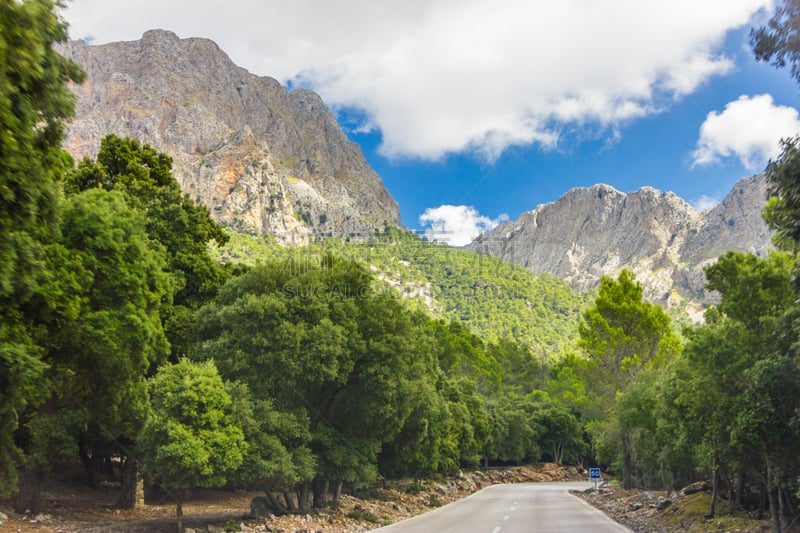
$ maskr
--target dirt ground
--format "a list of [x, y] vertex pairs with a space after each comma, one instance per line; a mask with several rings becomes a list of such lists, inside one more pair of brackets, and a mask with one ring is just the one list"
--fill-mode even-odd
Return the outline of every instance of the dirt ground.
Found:
[[[729, 513], [725, 502], [717, 502], [717, 517], [707, 518], [710, 508], [710, 492], [704, 491], [686, 495], [676, 492], [671, 493], [655, 491], [623, 490], [612, 485], [601, 489], [596, 493], [574, 493], [615, 520], [637, 532], [648, 533], [707, 532], [727, 532], [758, 533], [771, 531], [770, 522], [765, 519], [759, 519], [755, 513], [737, 512]], [[798, 531], [797, 527], [786, 531]]]
[[[456, 477], [434, 481], [406, 481], [392, 482], [354, 495], [343, 495], [339, 506], [306, 514], [256, 519], [249, 517], [251, 499], [264, 494], [257, 492], [215, 490], [195, 491], [191, 500], [184, 503], [184, 524], [191, 530], [215, 533], [224, 531], [263, 532], [281, 531], [285, 533], [315, 532], [336, 533], [364, 532], [429, 510], [461, 498], [491, 484], [533, 481], [585, 480], [587, 476], [572, 468], [563, 468], [548, 463], [534, 466], [463, 473]], [[12, 532], [29, 533], [115, 532], [119, 533], [174, 532], [176, 528], [174, 502], [164, 499], [160, 501], [147, 501], [144, 509], [122, 510], [114, 508], [118, 490], [113, 487], [89, 489], [73, 475], [73, 479], [52, 479], [45, 485], [43, 495], [43, 511], [38, 515], [18, 515], [11, 512], [10, 501], [0, 500], [0, 520], [0, 533]]]
[[[255, 492], [216, 490], [195, 491], [191, 499], [184, 504], [185, 525], [188, 533], [221, 533], [227, 531], [299, 533], [352, 533], [365, 532], [421, 513], [464, 497], [486, 486], [501, 483], [587, 480], [587, 474], [571, 467], [543, 464], [531, 466], [470, 472], [449, 479], [418, 481], [411, 480], [392, 482], [350, 495], [343, 495], [338, 507], [315, 511], [311, 513], [256, 519], [249, 515], [251, 499], [263, 493]], [[44, 511], [38, 516], [13, 514], [9, 501], [0, 500], [0, 533], [101, 533], [175, 533], [175, 503], [167, 499], [149, 500], [141, 510], [121, 510], [113, 507], [119, 491], [113, 486], [91, 490], [83, 485], [78, 474], [70, 478], [50, 480], [44, 488]], [[596, 493], [574, 493], [619, 522], [638, 532], [651, 533], [733, 531], [754, 533], [769, 531], [769, 523], [743, 513], [706, 519], [710, 496], [704, 492], [688, 495], [650, 491], [625, 491], [609, 485]]]

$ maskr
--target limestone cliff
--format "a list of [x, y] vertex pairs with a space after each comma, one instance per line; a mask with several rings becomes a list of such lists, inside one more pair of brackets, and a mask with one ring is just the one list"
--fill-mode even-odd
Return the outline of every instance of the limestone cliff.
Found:
[[718, 206], [709, 211], [699, 212], [673, 193], [661, 192], [649, 187], [626, 194], [604, 184], [570, 190], [556, 202], [542, 205], [520, 216], [516, 221], [504, 223], [469, 245], [471, 249], [519, 264], [537, 273], [546, 272], [565, 279], [576, 289], [583, 290], [596, 286], [603, 275], [616, 275], [623, 267], [632, 270], [643, 284], [647, 299], [669, 306], [684, 300], [702, 303], [710, 297], [705, 292], [702, 268], [727, 250], [744, 250], [764, 255], [770, 247], [771, 233], [760, 216], [766, 197], [766, 184], [762, 175], [741, 180]]
[[136, 138], [173, 157], [175, 174], [184, 191], [198, 202], [208, 206], [214, 218], [239, 231], [273, 235], [284, 244], [302, 244], [321, 235], [349, 236], [370, 235], [385, 224], [401, 226], [397, 204], [385, 189], [378, 175], [370, 168], [357, 144], [348, 141], [329, 109], [314, 92], [304, 89], [289, 91], [274, 79], [255, 75], [235, 65], [213, 41], [198, 38], [180, 39], [171, 32], [156, 30], [146, 32], [140, 40], [91, 46], [79, 40], [62, 46], [61, 52], [81, 65], [89, 75], [84, 83], [73, 88], [77, 96], [76, 113], [65, 146], [76, 157], [96, 155], [101, 138], [110, 132]]

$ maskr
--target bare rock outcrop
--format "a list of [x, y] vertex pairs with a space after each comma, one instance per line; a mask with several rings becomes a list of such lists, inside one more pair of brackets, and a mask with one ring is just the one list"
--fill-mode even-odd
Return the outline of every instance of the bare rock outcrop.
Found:
[[238, 231], [273, 235], [284, 244], [302, 244], [323, 234], [343, 237], [373, 234], [376, 228], [401, 225], [398, 208], [377, 174], [368, 165], [358, 145], [348, 141], [330, 110], [315, 93], [304, 88], [289, 91], [273, 78], [257, 76], [234, 64], [214, 42], [199, 38], [181, 39], [171, 32], [156, 30], [146, 32], [140, 40], [92, 46], [78, 40], [61, 46], [60, 52], [80, 64], [88, 74], [86, 81], [73, 89], [77, 96], [76, 111], [65, 146], [75, 157], [94, 156], [104, 135], [111, 133], [136, 138], [173, 157], [175, 174], [185, 193], [210, 208], [213, 217]]
[[476, 239], [468, 248], [519, 264], [537, 273], [546, 273], [563, 278], [579, 291], [596, 287], [603, 275], [615, 276], [624, 268], [632, 270], [644, 286], [646, 298], [668, 307], [692, 302], [699, 304], [714, 298], [704, 290], [705, 278], [701, 269], [727, 250], [742, 250], [764, 255], [770, 247], [771, 232], [761, 218], [761, 210], [766, 200], [766, 185], [763, 176], [754, 176], [740, 181], [719, 205], [710, 211], [698, 212], [675, 194], [647, 187], [625, 194], [605, 184], [570, 190], [556, 202], [542, 205]]

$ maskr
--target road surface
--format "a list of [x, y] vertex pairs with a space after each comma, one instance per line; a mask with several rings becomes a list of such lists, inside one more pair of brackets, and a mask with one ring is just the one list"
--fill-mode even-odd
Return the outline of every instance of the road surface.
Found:
[[424, 514], [375, 530], [382, 533], [522, 533], [547, 532], [557, 533], [574, 532], [609, 533], [630, 532], [631, 530], [615, 522], [599, 511], [578, 498], [569, 494], [568, 490], [584, 490], [593, 485], [585, 482], [567, 482], [563, 483], [530, 483], [493, 485], [461, 500]]

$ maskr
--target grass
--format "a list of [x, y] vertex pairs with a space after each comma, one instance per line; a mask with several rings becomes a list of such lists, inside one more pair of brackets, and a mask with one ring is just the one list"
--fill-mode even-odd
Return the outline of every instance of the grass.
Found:
[[748, 516], [744, 512], [738, 511], [732, 514], [724, 514], [727, 509], [726, 502], [717, 501], [717, 516], [711, 519], [707, 518], [710, 507], [710, 494], [698, 493], [681, 498], [678, 503], [667, 508], [661, 512], [657, 521], [667, 529], [691, 532], [730, 531], [759, 531], [764, 524], [764, 520], [757, 520]]

